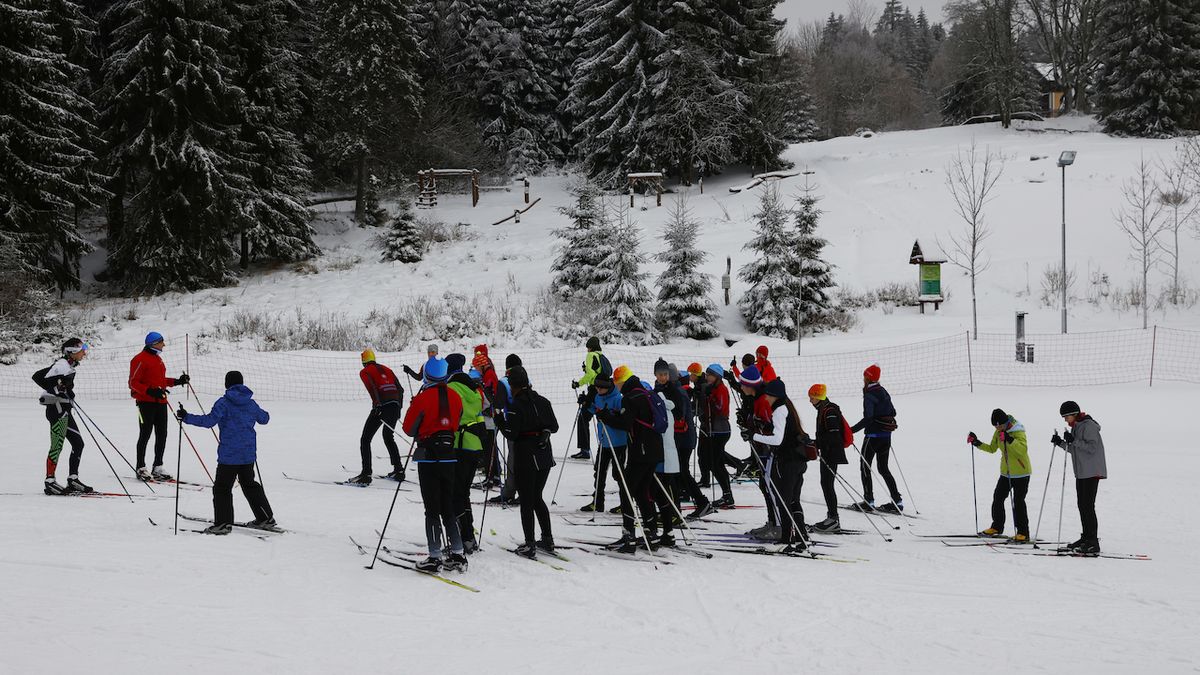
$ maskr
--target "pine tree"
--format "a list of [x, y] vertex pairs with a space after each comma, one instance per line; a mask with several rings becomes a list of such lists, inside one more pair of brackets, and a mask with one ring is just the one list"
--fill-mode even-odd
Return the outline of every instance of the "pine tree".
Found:
[[570, 189], [575, 195], [574, 206], [559, 208], [560, 213], [570, 219], [570, 223], [565, 227], [554, 230], [553, 234], [560, 239], [562, 243], [551, 267], [554, 276], [551, 287], [553, 292], [563, 299], [576, 299], [590, 296], [597, 279], [597, 267], [599, 259], [596, 253], [601, 240], [609, 238], [604, 228], [608, 224], [599, 186], [584, 180]]
[[233, 46], [237, 65], [236, 84], [246, 93], [246, 106], [240, 132], [241, 147], [251, 185], [246, 201], [240, 205], [234, 225], [241, 234], [241, 266], [247, 266], [253, 250], [254, 257], [290, 261], [308, 258], [317, 253], [309, 223], [311, 213], [303, 201], [309, 178], [308, 161], [292, 128], [302, 113], [300, 56], [293, 49], [286, 29], [294, 7], [289, 0], [242, 0], [235, 4], [239, 26]]
[[0, 109], [0, 246], [16, 253], [16, 258], [34, 278], [55, 283], [61, 290], [79, 286], [79, 257], [90, 249], [77, 230], [78, 211], [94, 206], [102, 194], [95, 184], [96, 157], [91, 146], [95, 111], [79, 92], [85, 72], [80, 66], [92, 23], [74, 2], [9, 2], [0, 0]]
[[1150, 137], [1167, 137], [1176, 135], [1191, 122], [1197, 121], [1196, 109], [1200, 104], [1200, 7], [1192, 0], [1112, 0], [1102, 4], [1099, 17], [1101, 35], [1098, 41], [1100, 70], [1095, 83], [1098, 115], [1108, 133]]
[[398, 201], [398, 211], [393, 215], [383, 240], [383, 251], [380, 259], [387, 261], [395, 261], [405, 263], [417, 263], [423, 258], [424, 247], [417, 229], [410, 199], [405, 196]]
[[649, 344], [658, 341], [654, 315], [650, 301], [652, 296], [645, 284], [648, 274], [640, 270], [640, 237], [638, 229], [629, 217], [629, 212], [622, 201], [614, 214], [608, 247], [598, 265], [600, 280], [594, 287], [592, 294], [600, 306], [596, 316], [596, 334], [605, 342], [624, 342], [632, 344]]
[[755, 214], [757, 235], [743, 247], [753, 253], [753, 259], [739, 270], [739, 276], [749, 287], [739, 301], [739, 308], [748, 329], [764, 336], [794, 339], [796, 330], [796, 312], [801, 289], [794, 273], [803, 267], [799, 257], [796, 231], [788, 227], [788, 212], [781, 202], [776, 185], [767, 185], [761, 193], [759, 211]]
[[822, 252], [828, 242], [815, 233], [822, 212], [817, 207], [819, 200], [814, 193], [814, 188], [806, 184], [794, 213], [794, 222], [797, 236], [796, 246], [798, 266], [793, 275], [797, 280], [799, 287], [798, 299], [801, 329], [807, 333], [820, 332], [831, 310], [828, 289], [834, 287], [831, 271], [831, 265], [822, 258]]
[[562, 105], [568, 98], [576, 60], [579, 55], [579, 44], [575, 38], [575, 32], [582, 23], [575, 11], [576, 0], [543, 0], [546, 5], [544, 12], [549, 21], [546, 33], [546, 52], [551, 59], [552, 70], [547, 78], [552, 90], [552, 96], [556, 109], [550, 117], [551, 125], [545, 136], [554, 148], [553, 156], [556, 161], [563, 161], [574, 156], [574, 149], [570, 141], [570, 136], [573, 125], [572, 119]]
[[124, 274], [128, 287], [149, 292], [196, 288], [231, 283], [229, 240], [239, 207], [253, 196], [238, 135], [244, 117], [245, 95], [235, 82], [229, 58], [233, 22], [223, 1], [208, 0], [180, 3], [167, 0], [124, 0], [108, 10], [116, 27], [104, 69], [104, 126], [109, 144], [108, 160], [121, 185], [116, 194], [132, 194], [125, 223], [109, 223], [110, 268], [118, 278]]
[[780, 46], [778, 40], [784, 24], [775, 15], [775, 10], [782, 0], [730, 0], [722, 4], [732, 24], [741, 26], [731, 47], [728, 75], [747, 96], [746, 120], [736, 142], [741, 151], [739, 160], [753, 167], [773, 168], [780, 166], [779, 157], [788, 144], [783, 137], [786, 132], [778, 122], [765, 112], [776, 104], [776, 98], [782, 94], [770, 78], [775, 69], [775, 61], [780, 58]]
[[317, 53], [323, 70], [321, 89], [324, 128], [329, 138], [329, 153], [336, 160], [353, 162], [356, 185], [356, 218], [361, 224], [365, 216], [365, 197], [371, 157], [388, 154], [401, 137], [396, 130], [415, 124], [421, 105], [422, 90], [416, 71], [421, 54], [408, 3], [403, 0], [318, 0], [320, 36]]
[[673, 203], [669, 217], [664, 229], [664, 241], [666, 248], [658, 257], [667, 267], [658, 278], [658, 304], [656, 308], [656, 317], [659, 327], [668, 335], [698, 339], [708, 339], [720, 336], [716, 326], [718, 313], [716, 305], [711, 298], [712, 279], [699, 271], [708, 255], [696, 243], [699, 225], [682, 197]]

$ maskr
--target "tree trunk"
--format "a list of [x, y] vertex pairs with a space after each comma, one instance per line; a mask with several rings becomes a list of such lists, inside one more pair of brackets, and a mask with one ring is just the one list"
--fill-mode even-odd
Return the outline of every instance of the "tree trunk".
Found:
[[976, 291], [976, 273], [973, 266], [971, 274], [972, 307], [973, 329], [973, 339], [977, 341], [978, 335], [977, 304]]
[[1148, 254], [1143, 252], [1143, 265], [1142, 286], [1143, 296], [1142, 300], [1143, 308], [1143, 330], [1147, 329], [1148, 325], [1148, 306], [1149, 302], [1148, 295]]
[[246, 270], [248, 268], [249, 258], [249, 245], [247, 232], [243, 230], [240, 234], [240, 266], [242, 270]]
[[356, 176], [355, 211], [355, 219], [358, 224], [362, 225], [365, 219], [365, 209], [366, 169], [367, 159], [366, 152], [362, 151], [357, 159]]

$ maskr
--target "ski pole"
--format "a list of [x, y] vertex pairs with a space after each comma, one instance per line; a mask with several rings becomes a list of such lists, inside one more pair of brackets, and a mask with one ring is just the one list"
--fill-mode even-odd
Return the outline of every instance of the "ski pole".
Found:
[[[194, 397], [198, 406], [199, 406], [202, 414], [207, 415], [207, 412], [197, 393], [192, 386], [189, 379], [187, 386], [190, 396]], [[220, 441], [219, 436], [215, 427], [211, 427], [210, 430], [218, 444]]]
[[175, 500], [174, 534], [177, 535], [178, 531], [179, 512], [180, 478], [181, 474], [182, 440], [184, 435], [182, 418], [177, 418], [179, 432], [177, 442], [177, 464], [176, 477]]
[[1057, 447], [1052, 444], [1052, 448], [1050, 460], [1047, 469], [1047, 476], [1040, 507], [1039, 508], [1039, 513], [1034, 535], [1033, 546], [1036, 550], [1039, 546], [1040, 525], [1042, 521], [1042, 516], [1044, 512], [1044, 508], [1053, 466], [1055, 453]]
[[[852, 443], [851, 445], [859, 456], [861, 464], [868, 467], [868, 473], [874, 470], [876, 477], [877, 475], [881, 483], [883, 483], [886, 487], [886, 483], [883, 479], [882, 474], [878, 471], [877, 464], [869, 463], [862, 451], [856, 444]], [[864, 446], [866, 445], [866, 441], [864, 439]], [[864, 498], [859, 501], [866, 501]]]
[[624, 491], [633, 512], [635, 523], [635, 530], [640, 527], [643, 541], [646, 543], [647, 550], [651, 556], [655, 555], [651, 548], [642, 515], [625, 478], [624, 472], [618, 457], [614, 453], [613, 462], [617, 469], [620, 486]]
[[900, 474], [910, 501], [912, 502], [915, 514], [919, 515], [920, 513], [919, 509], [915, 504], [915, 500], [913, 500], [913, 494], [908, 484], [897, 454], [894, 444], [892, 444], [890, 449], [892, 457], [896, 463], [897, 469]]
[[[97, 447], [103, 453], [103, 448], [96, 438], [95, 434], [92, 427], [96, 426], [96, 430], [99, 431], [99, 427], [86, 414], [80, 407], [79, 410], [81, 414], [79, 419]], [[117, 449], [117, 454], [122, 457], [122, 458], [131, 469], [133, 468], [125, 457]], [[152, 493], [157, 493], [148, 482], [143, 482], [149, 488]], [[108, 458], [105, 456], [106, 462]], [[114, 450], [116, 450], [114, 445]], [[103, 435], [102, 430], [101, 433]]]
[[[80, 419], [86, 423], [85, 426], [89, 426], [89, 434], [92, 433], [90, 427], [94, 427], [96, 432], [98, 432], [129, 467], [136, 474], [136, 470], [124, 455], [95, 422], [78, 403], [77, 399], [73, 399], [72, 404], [81, 414]], [[154, 492], [152, 486], [150, 491]]]
[[975, 527], [974, 531], [977, 533], [981, 531], [978, 526], [979, 522], [978, 513], [978, 500], [977, 496], [975, 459], [974, 450], [974, 444], [968, 443], [970, 449], [972, 476], [973, 501], [975, 517]]
[[[684, 545], [691, 546], [699, 541], [698, 535], [696, 535], [681, 512], [673, 495], [669, 492], [655, 471], [654, 476], [655, 481], [660, 489], [671, 505], [675, 513], [679, 518], [686, 533], [691, 536], [692, 540], [688, 541], [687, 537], [684, 537]], [[795, 522], [793, 518], [793, 527]]]
[[[594, 480], [594, 487], [593, 494], [591, 522], [595, 522], [596, 507], [600, 494], [600, 483], [601, 469], [603, 465], [602, 460], [606, 449], [602, 443], [598, 449], [597, 459], [594, 468], [595, 473]], [[609, 450], [611, 454], [611, 448]]]
[[[853, 497], [859, 501], [863, 501], [863, 497], [851, 486], [847, 480], [836, 472], [820, 454], [818, 454], [818, 459], [833, 475], [836, 480], [842, 485], [843, 489], [850, 493]], [[878, 512], [862, 512], [867, 518], [868, 522], [887, 543], [893, 540], [884, 534], [871, 518], [877, 517], [893, 530], [899, 530], [900, 526], [892, 525], [888, 519]]]
[[[366, 569], [373, 569], [375, 563], [377, 559], [387, 529], [397, 500], [402, 482], [397, 481], [397, 485], [393, 495], [393, 498], [379, 538], [375, 552], [370, 565], [366, 566]], [[415, 437], [414, 442], [415, 445]]]
[[570, 449], [570, 436], [574, 434], [575, 430], [582, 412], [583, 407], [581, 403], [578, 407], [577, 412], [568, 436], [566, 447], [561, 465], [554, 492], [552, 495], [551, 505], [555, 505], [557, 493], [561, 484], [562, 477], [568, 457]]
[[[127, 497], [131, 503], [135, 502], [119, 476], [101, 445], [96, 441], [94, 436], [92, 436], [93, 440], [105, 461]], [[68, 415], [72, 414], [68, 409]], [[78, 430], [76, 430], [76, 434], [78, 435]]]
[[[795, 519], [790, 506], [785, 503], [780, 494], [770, 474], [770, 470], [765, 466], [755, 449], [751, 445], [751, 456], [754, 458], [763, 474], [768, 488], [768, 498], [772, 493], [776, 502], [781, 505], [783, 509], [787, 511], [788, 517], [801, 540], [807, 545], [811, 544], [811, 539], [805, 529], [799, 527]], [[885, 537], [886, 542], [891, 540]]]
[[[1066, 455], [1064, 455], [1062, 474], [1062, 486], [1060, 492], [1060, 500], [1059, 523], [1057, 541], [1062, 542], [1062, 536], [1063, 509], [1065, 501], [1066, 467]], [[1067, 446], [1069, 449], [1070, 445], [1068, 442]], [[1064, 450], [1065, 454], [1068, 450]]]
[[485, 491], [484, 502], [479, 527], [480, 531], [478, 541], [478, 545], [482, 548], [482, 542], [486, 532], [484, 527], [492, 482], [491, 475], [491, 470], [497, 454], [497, 432], [493, 432], [492, 437], [492, 447], [489, 455], [488, 468], [485, 478], [486, 486]]
[[193, 441], [183, 428], [182, 429], [182, 422], [179, 427], [180, 432], [187, 438], [189, 445], [193, 451], [201, 465], [204, 469], [210, 481], [215, 482], [211, 473], [208, 469]]

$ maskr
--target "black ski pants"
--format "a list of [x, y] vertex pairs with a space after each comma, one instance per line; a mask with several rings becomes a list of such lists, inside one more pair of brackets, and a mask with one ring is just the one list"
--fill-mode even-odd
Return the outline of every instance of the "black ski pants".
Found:
[[609, 448], [601, 446], [597, 455], [594, 466], [594, 486], [593, 503], [596, 511], [604, 510], [607, 474], [611, 471], [614, 480], [619, 486], [620, 482], [614, 460], [624, 463], [626, 454], [626, 446], [619, 446], [615, 448]]
[[526, 543], [535, 543], [535, 518], [544, 539], [553, 539], [549, 510], [544, 498], [544, 489], [551, 471], [551, 466], [539, 467], [533, 453], [526, 449], [514, 448], [511, 452], [516, 453], [517, 473], [517, 494], [519, 498], [523, 535]]
[[835, 487], [837, 480], [838, 465], [821, 460], [820, 481], [822, 491], [827, 510], [827, 518], [840, 521], [838, 513], [838, 505]]
[[1095, 504], [1098, 493], [1098, 488], [1101, 479], [1097, 477], [1082, 479], [1076, 479], [1077, 505], [1079, 510], [1082, 527], [1082, 539], [1086, 541], [1098, 540], [1098, 522], [1095, 509]]
[[994, 489], [991, 511], [992, 521], [991, 527], [1003, 533], [1006, 521], [1005, 502], [1011, 492], [1013, 499], [1013, 514], [1017, 533], [1029, 537], [1029, 528], [1028, 515], [1025, 501], [1030, 482], [1030, 476], [1010, 478], [1001, 474]]
[[394, 435], [401, 412], [401, 404], [397, 401], [389, 401], [373, 408], [365, 421], [360, 441], [360, 449], [362, 468], [362, 473], [368, 476], [372, 475], [372, 459], [371, 444], [374, 437], [382, 426], [383, 431], [382, 436], [393, 468], [399, 470], [403, 464]]
[[213, 492], [214, 520], [216, 524], [233, 524], [235, 516], [232, 495], [232, 491], [235, 481], [240, 483], [242, 491], [257, 521], [274, 517], [273, 513], [262, 486], [255, 481], [255, 467], [254, 463], [233, 465], [218, 463], [214, 480]]
[[138, 411], [139, 434], [136, 446], [136, 467], [140, 469], [146, 466], [145, 459], [147, 445], [152, 432], [155, 438], [153, 466], [162, 466], [167, 438], [168, 412], [168, 404], [164, 402], [139, 402], [135, 403]]
[[707, 504], [709, 500], [700, 488], [690, 469], [690, 461], [693, 450], [689, 449], [678, 449], [680, 472], [677, 478], [679, 492], [685, 494], [691, 498], [694, 505], [699, 508]]
[[580, 451], [590, 451], [591, 426], [591, 422], [594, 416], [592, 412], [588, 409], [581, 407], [578, 411], [578, 417], [576, 425], [577, 441], [577, 446]]
[[779, 515], [776, 508], [776, 501], [767, 482], [767, 477], [772, 474], [774, 457], [769, 454], [761, 454], [752, 447], [749, 461], [757, 463], [761, 472], [757, 483], [764, 497], [764, 501], [767, 514], [767, 523], [772, 526], [778, 526], [780, 522], [778, 518]]
[[890, 455], [891, 443], [890, 437], [868, 437], [864, 439], [860, 464], [860, 470], [865, 501], [874, 502], [873, 482], [871, 472], [871, 466], [872, 460], [876, 460], [876, 468], [886, 485], [892, 501], [897, 504], [901, 499], [897, 484], [889, 468], [888, 461]]
[[741, 462], [724, 451], [730, 437], [729, 433], [713, 435], [702, 435], [699, 440], [698, 457], [701, 474], [701, 483], [709, 483], [709, 475], [714, 476], [722, 491], [722, 497], [731, 496], [731, 484], [730, 477], [725, 467], [729, 465], [741, 469]]
[[[655, 464], [648, 462], [632, 462], [624, 465], [623, 472], [625, 484], [620, 492], [621, 501], [623, 530], [628, 533], [635, 533], [635, 511], [633, 503], [637, 504], [637, 511], [643, 519], [643, 527], [647, 530], [652, 529], [651, 524], [660, 520], [655, 511], [660, 515], [664, 509], [669, 513], [671, 509], [666, 495], [662, 495], [655, 480]], [[667, 514], [663, 527], [664, 534], [671, 532], [673, 525], [672, 520]], [[654, 493], [659, 493], [660, 499], [652, 499]], [[628, 493], [632, 493], [632, 503]]]
[[481, 457], [484, 451], [478, 450], [456, 449], [457, 461], [454, 470], [454, 492], [453, 499], [455, 512], [461, 537], [464, 542], [474, 542], [476, 538], [473, 526], [473, 514], [471, 502], [471, 487]]
[[775, 498], [780, 518], [781, 542], [785, 544], [793, 543], [797, 538], [801, 540], [806, 539], [804, 515], [800, 499], [803, 477], [807, 467], [807, 462], [797, 457], [782, 458], [776, 455], [772, 467], [772, 480], [777, 492]]
[[441, 559], [442, 555], [442, 539], [443, 527], [452, 553], [462, 553], [462, 542], [453, 504], [455, 460], [446, 461], [418, 461], [418, 477], [425, 513], [425, 524], [429, 557]]
[[45, 411], [46, 418], [50, 425], [51, 442], [46, 465], [46, 478], [55, 477], [57, 464], [65, 441], [69, 441], [71, 448], [71, 453], [69, 457], [69, 476], [78, 474], [84, 442], [70, 408], [64, 407], [60, 410], [58, 406], [48, 405]]

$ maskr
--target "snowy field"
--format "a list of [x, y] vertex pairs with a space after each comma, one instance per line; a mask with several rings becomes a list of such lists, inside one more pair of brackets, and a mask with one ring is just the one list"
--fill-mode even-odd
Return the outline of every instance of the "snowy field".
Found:
[[[1194, 628], [1200, 620], [1200, 594], [1194, 582], [1196, 548], [1182, 511], [1200, 466], [1192, 445], [1188, 414], [1195, 388], [1134, 385], [1083, 390], [966, 390], [896, 397], [901, 423], [895, 445], [921, 518], [899, 520], [892, 544], [882, 541], [859, 514], [843, 513], [843, 526], [869, 530], [863, 536], [817, 537], [840, 545], [823, 551], [862, 561], [849, 564], [717, 552], [713, 559], [664, 554], [669, 565], [611, 559], [575, 550], [561, 572], [504, 551], [520, 534], [518, 509], [488, 508], [482, 546], [462, 580], [482, 590], [476, 595], [402, 569], [379, 565], [371, 572], [347, 536], [373, 546], [392, 496], [389, 482], [366, 490], [286, 480], [280, 475], [339, 480], [358, 462], [357, 436], [365, 405], [265, 403], [273, 422], [260, 430], [260, 464], [277, 519], [291, 532], [262, 541], [240, 532], [221, 538], [185, 532], [172, 537], [173, 491], [126, 482], [138, 499], [50, 499], [39, 494], [46, 425], [29, 400], [0, 400], [0, 415], [8, 435], [0, 475], [4, 519], [0, 522], [1, 672], [13, 673], [106, 672], [421, 672], [460, 668], [490, 672], [981, 672], [1195, 672]], [[1035, 471], [1028, 500], [1035, 523], [1060, 401], [1076, 398], [1103, 426], [1111, 478], [1102, 483], [1098, 504], [1101, 542], [1106, 551], [1149, 554], [1152, 561], [1034, 557], [976, 547], [955, 549], [913, 533], [968, 533], [974, 528], [967, 430], [985, 432], [991, 407], [1002, 406], [1028, 426]], [[617, 528], [570, 526], [561, 519], [586, 502], [592, 473], [586, 463], [568, 462], [553, 515], [556, 538], [616, 538]], [[87, 410], [131, 459], [134, 433], [133, 407], [126, 401], [89, 401]], [[422, 509], [413, 490], [401, 492], [388, 536], [398, 542], [423, 542]], [[761, 507], [721, 512], [700, 534], [741, 532], [765, 519]], [[89, 438], [81, 475], [101, 491], [119, 488]], [[1058, 528], [1061, 453], [1057, 453], [1041, 531], [1052, 540]], [[979, 452], [977, 460], [981, 513], [986, 511], [999, 459]], [[181, 491], [182, 513], [211, 515], [210, 491]], [[811, 522], [822, 512], [814, 465], [803, 490]], [[1070, 479], [1061, 535], [1071, 541], [1079, 532]], [[215, 463], [214, 440], [201, 429], [189, 430], [210, 468]], [[204, 473], [184, 443], [183, 478], [200, 481]], [[762, 505], [756, 489], [747, 483], [735, 491], [739, 505]], [[243, 499], [234, 492], [239, 521], [250, 516]], [[559, 452], [569, 443], [566, 427], [554, 440]], [[168, 465], [175, 464], [176, 439], [172, 427]], [[123, 477], [132, 475], [109, 450]], [[859, 401], [841, 400], [850, 414]]]

